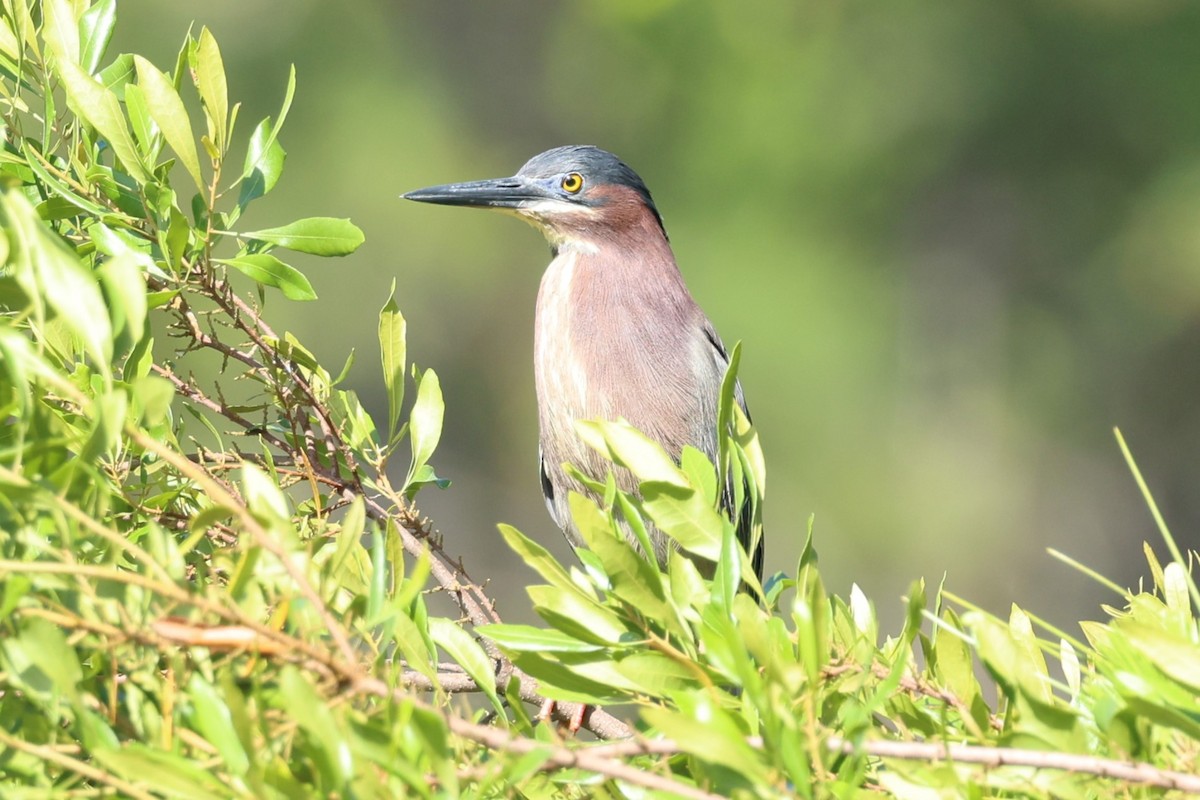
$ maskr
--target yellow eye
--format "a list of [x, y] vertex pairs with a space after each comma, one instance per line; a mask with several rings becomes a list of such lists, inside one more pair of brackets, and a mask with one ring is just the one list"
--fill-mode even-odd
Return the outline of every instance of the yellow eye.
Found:
[[584, 181], [582, 176], [578, 173], [573, 172], [567, 175], [562, 179], [561, 184], [562, 189], [567, 192], [572, 194], [576, 194], [582, 189]]

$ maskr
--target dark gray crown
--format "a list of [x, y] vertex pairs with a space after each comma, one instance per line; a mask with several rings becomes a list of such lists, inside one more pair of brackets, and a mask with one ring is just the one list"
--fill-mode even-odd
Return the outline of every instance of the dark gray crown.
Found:
[[554, 148], [534, 156], [519, 170], [518, 175], [536, 178], [551, 177], [570, 172], [579, 172], [588, 183], [618, 185], [634, 190], [654, 214], [661, 226], [662, 220], [647, 186], [636, 172], [612, 153], [591, 145], [572, 145]]

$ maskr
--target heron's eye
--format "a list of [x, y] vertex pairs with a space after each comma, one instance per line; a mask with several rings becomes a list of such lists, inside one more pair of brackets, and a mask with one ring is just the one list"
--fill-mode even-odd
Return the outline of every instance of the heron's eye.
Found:
[[572, 172], [563, 177], [561, 184], [563, 190], [571, 194], [576, 194], [582, 189], [584, 181], [582, 176], [578, 173]]

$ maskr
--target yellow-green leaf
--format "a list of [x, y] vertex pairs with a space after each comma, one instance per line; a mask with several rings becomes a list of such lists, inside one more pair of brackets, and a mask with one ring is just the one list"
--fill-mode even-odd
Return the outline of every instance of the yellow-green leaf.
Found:
[[99, 84], [76, 64], [64, 58], [60, 58], [58, 66], [69, 105], [75, 113], [84, 119], [104, 137], [129, 175], [141, 184], [146, 183], [150, 178], [135, 144], [116, 95]]
[[406, 322], [394, 298], [394, 281], [388, 300], [380, 311], [378, 329], [383, 374], [388, 403], [388, 420], [389, 442], [394, 432], [401, 413], [405, 389], [406, 355]]
[[181, 163], [192, 177], [198, 189], [203, 193], [204, 185], [189, 115], [170, 78], [141, 56], [134, 56], [138, 77], [138, 82], [143, 91], [150, 115], [159, 128], [167, 142], [179, 157]]
[[205, 109], [208, 123], [208, 133], [219, 154], [224, 154], [228, 146], [227, 131], [229, 110], [227, 84], [223, 61], [217, 42], [206, 26], [201, 31], [195, 50], [195, 81]]

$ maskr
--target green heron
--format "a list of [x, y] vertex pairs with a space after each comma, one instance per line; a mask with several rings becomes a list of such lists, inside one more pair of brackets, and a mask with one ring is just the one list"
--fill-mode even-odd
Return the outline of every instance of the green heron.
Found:
[[[624, 418], [678, 459], [685, 444], [697, 448], [715, 463], [718, 455], [718, 402], [729, 357], [716, 330], [689, 293], [672, 252], [661, 217], [643, 180], [615, 155], [592, 146], [564, 146], [532, 157], [513, 177], [436, 186], [409, 192], [403, 197], [420, 202], [497, 209], [517, 215], [543, 232], [554, 256], [541, 281], [535, 316], [535, 378], [539, 410], [541, 487], [551, 516], [575, 547], [583, 544], [568, 511], [568, 492], [584, 490], [563, 467], [571, 463], [588, 476], [603, 481], [610, 465], [576, 436], [576, 420]], [[723, 503], [727, 512], [739, 514], [738, 536], [744, 548], [750, 548], [750, 525], [745, 510], [732, 509], [732, 489], [725, 487]], [[659, 530], [650, 531], [657, 561], [664, 565], [671, 543]], [[619, 488], [635, 493], [637, 481], [623, 468], [614, 472]], [[754, 570], [761, 579], [762, 542], [753, 555]], [[735, 398], [745, 411], [740, 383]]]

